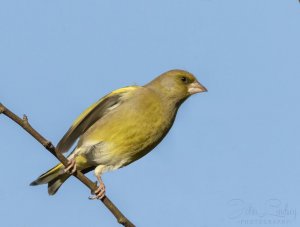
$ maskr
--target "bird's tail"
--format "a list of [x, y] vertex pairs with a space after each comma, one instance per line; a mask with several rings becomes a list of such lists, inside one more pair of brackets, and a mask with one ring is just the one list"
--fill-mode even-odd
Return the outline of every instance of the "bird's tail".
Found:
[[48, 183], [48, 191], [49, 195], [54, 195], [60, 187], [70, 176], [70, 174], [64, 172], [64, 166], [60, 163], [45, 173], [40, 176], [34, 181], [29, 185], [34, 186]]

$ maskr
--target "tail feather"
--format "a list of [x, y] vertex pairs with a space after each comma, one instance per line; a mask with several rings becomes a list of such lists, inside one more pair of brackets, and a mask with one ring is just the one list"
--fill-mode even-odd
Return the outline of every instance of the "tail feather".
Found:
[[61, 164], [59, 164], [57, 165], [45, 173], [40, 176], [34, 181], [30, 184], [30, 186], [34, 186], [48, 183], [49, 182], [56, 178], [63, 173], [63, 165]]
[[54, 195], [58, 190], [61, 186], [70, 176], [68, 173], [65, 173], [52, 180], [48, 183], [48, 194], [50, 195]]
[[34, 181], [29, 185], [34, 186], [48, 183], [48, 191], [49, 195], [54, 195], [60, 187], [70, 176], [68, 173], [64, 173], [64, 166], [60, 163], [45, 173], [40, 176]]
[[[69, 174], [64, 172], [64, 168], [63, 164], [60, 163], [45, 173], [40, 176], [34, 181], [30, 184], [30, 186], [34, 186], [44, 184], [48, 184], [48, 194], [50, 195], [54, 195], [65, 181], [72, 175]], [[96, 168], [94, 167], [90, 167], [86, 166], [88, 167], [82, 169], [82, 173], [84, 174]]]

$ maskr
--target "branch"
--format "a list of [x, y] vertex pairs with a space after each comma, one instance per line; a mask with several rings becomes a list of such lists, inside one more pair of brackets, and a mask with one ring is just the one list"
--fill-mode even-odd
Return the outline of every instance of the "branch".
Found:
[[[23, 119], [20, 118], [12, 112], [1, 103], [0, 104], [0, 114], [3, 114], [2, 113], [15, 122], [19, 125], [33, 137], [40, 143], [53, 155], [65, 166], [67, 166], [68, 162], [67, 158], [60, 152], [58, 151], [50, 141], [46, 139], [41, 135], [33, 128], [31, 126], [28, 121], [28, 119], [26, 115], [23, 116]], [[110, 200], [107, 196], [104, 196], [101, 200], [102, 202], [110, 211], [115, 217], [119, 223], [126, 227], [135, 227], [120, 211]], [[81, 172], [77, 170], [73, 175], [74, 176], [84, 184], [93, 192], [97, 189], [97, 184], [94, 183], [82, 173]]]

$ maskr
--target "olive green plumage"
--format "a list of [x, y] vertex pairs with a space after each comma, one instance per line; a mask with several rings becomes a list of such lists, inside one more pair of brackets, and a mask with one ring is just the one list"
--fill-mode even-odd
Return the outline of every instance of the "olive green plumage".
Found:
[[[69, 159], [75, 158], [77, 169], [85, 173], [95, 169], [95, 173], [98, 177], [105, 172], [123, 167], [137, 160], [145, 155], [149, 152], [163, 139], [170, 129], [175, 119], [177, 111], [180, 106], [187, 98], [193, 94], [205, 91], [207, 90], [200, 84], [192, 74], [182, 70], [172, 70], [163, 74], [144, 86], [131, 86], [122, 88], [112, 92], [101, 99], [86, 110], [76, 119], [71, 127], [58, 144], [57, 147], [61, 152], [67, 152], [75, 142], [79, 139], [76, 147], [69, 157]], [[51, 195], [55, 193], [61, 185], [70, 175], [64, 172], [64, 167], [60, 164], [42, 175], [30, 185], [36, 185], [48, 183], [48, 191]]]

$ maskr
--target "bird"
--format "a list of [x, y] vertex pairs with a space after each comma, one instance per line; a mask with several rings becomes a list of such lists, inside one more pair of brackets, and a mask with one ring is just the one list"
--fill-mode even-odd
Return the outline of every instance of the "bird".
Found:
[[191, 96], [197, 93], [206, 92], [207, 90], [196, 78], [193, 74], [181, 69], [175, 69], [163, 73], [144, 86], [137, 85], [124, 87], [111, 92], [89, 107], [76, 119], [57, 145], [57, 151], [64, 153], [70, 150], [73, 145], [77, 142], [75, 148], [68, 157], [68, 164], [66, 167], [60, 163], [40, 176], [30, 184], [32, 186], [44, 184], [48, 184], [48, 195], [54, 195], [65, 181], [75, 172], [78, 170], [85, 174], [93, 170], [98, 182], [97, 189], [89, 199], [101, 199], [105, 196], [106, 190], [105, 185], [101, 177], [103, 173], [115, 170], [128, 165], [144, 156], [152, 150], [160, 143], [170, 130], [175, 120], [179, 108], [184, 101]]

